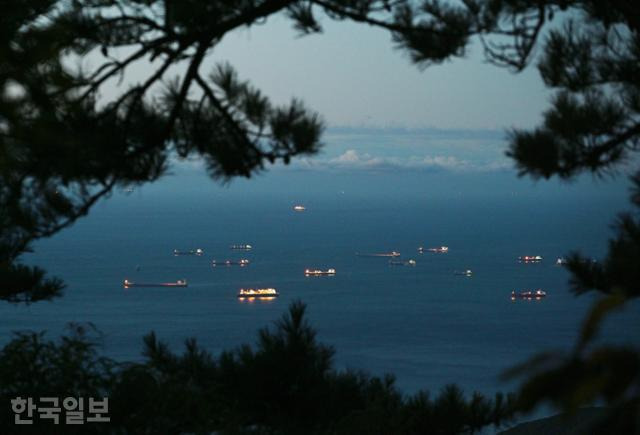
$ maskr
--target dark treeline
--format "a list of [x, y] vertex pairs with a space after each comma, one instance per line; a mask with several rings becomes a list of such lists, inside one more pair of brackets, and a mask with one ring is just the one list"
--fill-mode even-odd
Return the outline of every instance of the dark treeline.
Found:
[[[334, 349], [317, 341], [315, 332], [306, 321], [304, 304], [295, 301], [273, 328], [260, 329], [256, 347], [244, 345], [215, 357], [198, 346], [194, 339], [187, 340], [182, 355], [175, 354], [152, 333], [144, 337], [143, 363], [121, 363], [98, 355], [98, 336], [91, 325], [71, 325], [71, 332], [56, 342], [47, 340], [43, 333], [20, 333], [0, 351], [0, 433], [53, 433], [61, 428], [67, 433], [175, 434], [179, 433], [280, 434], [446, 434], [473, 433], [489, 425], [498, 425], [511, 417], [514, 402], [513, 397], [497, 394], [492, 400], [476, 392], [469, 398], [455, 385], [446, 386], [435, 398], [424, 391], [408, 396], [401, 394], [395, 386], [393, 376], [376, 377], [360, 372], [336, 370], [333, 365]], [[10, 400], [19, 396], [37, 399], [41, 397], [108, 397], [110, 423], [88, 423], [76, 426], [55, 426], [51, 420], [40, 420], [36, 410], [31, 426], [15, 426]]]

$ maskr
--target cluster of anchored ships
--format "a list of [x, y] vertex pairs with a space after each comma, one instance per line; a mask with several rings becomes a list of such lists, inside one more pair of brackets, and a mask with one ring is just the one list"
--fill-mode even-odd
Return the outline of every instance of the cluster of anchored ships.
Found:
[[[255, 298], [268, 299], [278, 297], [280, 293], [274, 288], [259, 288], [255, 289], [251, 288], [246, 289], [241, 288], [237, 295], [239, 299], [250, 298]], [[125, 279], [123, 282], [123, 288], [144, 287], [187, 287], [188, 283], [186, 279], [178, 280], [174, 282], [136, 282]], [[230, 260], [220, 260], [212, 259], [212, 267], [223, 266], [232, 266], [236, 265], [242, 267], [249, 265], [250, 261], [248, 259]], [[322, 275], [332, 276], [336, 274], [336, 269], [330, 268], [325, 270], [308, 268], [304, 270], [304, 276], [324, 276]], [[204, 250], [198, 247], [197, 249], [185, 250], [174, 249], [173, 256], [204, 256]], [[235, 244], [230, 246], [230, 250], [250, 251], [253, 247], [249, 244]], [[296, 211], [302, 211], [297, 208]]]
[[[271, 288], [241, 288], [236, 296], [241, 299], [249, 298], [271, 299], [279, 296], [278, 290]], [[405, 261], [396, 259], [402, 255], [396, 251], [389, 252], [367, 253], [355, 253], [362, 257], [389, 257], [389, 265], [415, 266], [417, 261], [410, 259]], [[172, 282], [163, 282], [153, 283], [135, 282], [125, 279], [123, 283], [124, 288], [139, 287], [188, 287], [187, 279], [183, 279]], [[534, 290], [512, 291], [510, 297], [514, 301], [518, 299], [531, 300], [540, 300], [548, 295], [542, 288]], [[215, 260], [211, 261], [213, 267], [222, 266], [232, 266], [236, 265], [242, 267], [249, 265], [249, 259], [229, 260]], [[329, 268], [325, 270], [308, 268], [304, 270], [304, 276], [336, 276], [336, 268]], [[418, 253], [422, 254], [428, 252], [442, 254], [450, 252], [448, 246], [430, 247], [431, 248], [418, 247]], [[174, 250], [172, 255], [177, 256], [189, 255], [196, 256], [204, 256], [204, 249], [199, 248], [190, 250]], [[542, 256], [536, 255], [526, 255], [516, 258], [521, 263], [539, 263], [543, 260]], [[250, 251], [253, 247], [249, 244], [235, 244], [230, 246], [230, 250]], [[471, 277], [474, 273], [469, 269], [454, 272], [455, 275], [461, 275]], [[564, 265], [568, 262], [561, 257], [556, 260], [556, 265]]]
[[[241, 288], [237, 295], [239, 299], [251, 298], [270, 299], [280, 295], [275, 288], [251, 288], [247, 289]], [[415, 266], [416, 262], [413, 258], [405, 261], [397, 259], [401, 254], [396, 251], [377, 253], [355, 253], [362, 257], [390, 257], [389, 265], [396, 266]], [[144, 283], [130, 281], [126, 278], [123, 283], [124, 288], [137, 287], [187, 287], [187, 279], [182, 279], [175, 282]], [[523, 299], [530, 300], [538, 300], [546, 297], [546, 292], [540, 289], [535, 290], [511, 291], [511, 300]], [[211, 261], [213, 267], [222, 266], [246, 266], [250, 263], [248, 259], [231, 260], [229, 259], [220, 261], [215, 259]], [[336, 269], [330, 268], [325, 270], [308, 268], [304, 270], [304, 276], [332, 276], [336, 274]], [[440, 254], [449, 253], [449, 247], [443, 246], [425, 248], [421, 246], [417, 248], [419, 254], [430, 252]], [[172, 255], [177, 256], [189, 255], [194, 256], [204, 256], [204, 249], [199, 248], [190, 250], [174, 250]], [[526, 255], [518, 257], [518, 261], [522, 263], [540, 263], [543, 259], [538, 255], [532, 256]], [[253, 248], [251, 244], [235, 244], [230, 246], [230, 250], [249, 251]], [[454, 271], [455, 275], [471, 277], [473, 273], [470, 269], [459, 271]], [[296, 212], [303, 212], [307, 209], [301, 205], [295, 205], [292, 209]], [[556, 265], [565, 265], [567, 261], [563, 258], [557, 258]]]

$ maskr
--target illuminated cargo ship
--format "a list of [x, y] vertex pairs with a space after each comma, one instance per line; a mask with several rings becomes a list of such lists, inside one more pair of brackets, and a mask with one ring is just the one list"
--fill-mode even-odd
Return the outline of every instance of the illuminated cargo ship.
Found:
[[399, 257], [401, 254], [399, 252], [393, 251], [392, 252], [384, 253], [366, 253], [362, 254], [360, 253], [356, 253], [356, 255], [363, 257]]
[[411, 259], [407, 261], [391, 260], [389, 262], [390, 265], [399, 266], [414, 266], [416, 265], [416, 261], [412, 259]]
[[241, 259], [239, 260], [226, 260], [222, 261], [212, 260], [212, 265], [213, 267], [220, 266], [230, 266], [237, 265], [243, 267], [249, 264], [249, 260], [247, 259]]
[[250, 250], [252, 249], [252, 245], [248, 244], [235, 244], [230, 246], [230, 249], [235, 250]]
[[[449, 249], [447, 246], [442, 246], [438, 247], [435, 247], [427, 248], [426, 251], [437, 253], [447, 253]], [[425, 251], [425, 248], [421, 247], [417, 250], [421, 253]]]
[[199, 249], [184, 251], [174, 249], [173, 254], [174, 256], [189, 255], [203, 256], [204, 252], [202, 249], [198, 248]]
[[242, 299], [245, 298], [272, 298], [280, 296], [275, 288], [271, 288], [253, 289], [241, 289], [240, 290], [237, 296]]
[[537, 255], [535, 256], [522, 256], [518, 257], [518, 261], [520, 262], [529, 263], [534, 263], [541, 262], [543, 258], [541, 256]]
[[522, 299], [532, 300], [534, 299], [538, 300], [546, 297], [546, 292], [540, 289], [534, 291], [530, 290], [522, 291], [518, 293], [514, 291], [511, 292], [511, 300]]
[[322, 271], [324, 270], [312, 269], [305, 269], [304, 273], [306, 277], [307, 276], [314, 276], [331, 275], [335, 275], [337, 271], [333, 268], [329, 268], [329, 269]]

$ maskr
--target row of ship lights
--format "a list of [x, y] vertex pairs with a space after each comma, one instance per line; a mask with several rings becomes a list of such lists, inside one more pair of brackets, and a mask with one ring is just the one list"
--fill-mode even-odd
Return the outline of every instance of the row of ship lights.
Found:
[[[250, 298], [272, 299], [280, 295], [275, 288], [263, 288], [261, 289], [240, 289], [238, 295], [239, 299]], [[546, 292], [540, 289], [536, 290], [526, 290], [518, 293], [511, 291], [511, 300], [522, 299], [526, 299], [530, 300], [534, 299], [539, 300], [546, 297]], [[326, 270], [312, 269], [305, 269], [304, 276], [334, 276], [336, 273], [336, 269], [330, 268]], [[241, 259], [236, 261], [228, 260], [223, 261], [211, 260], [214, 267], [220, 265], [228, 266], [235, 265], [243, 267], [249, 264], [249, 259]], [[419, 247], [417, 251], [421, 254], [425, 252], [446, 253], [450, 250], [446, 245], [441, 247], [429, 248]], [[174, 256], [187, 255], [191, 255], [200, 256], [204, 255], [204, 250], [200, 248], [188, 251], [174, 250]], [[520, 256], [517, 261], [525, 263], [537, 263], [542, 261], [542, 256]], [[162, 283], [156, 285], [158, 286], [177, 287], [187, 287], [187, 280], [179, 280], [174, 283]], [[375, 254], [370, 254], [367, 256], [394, 257], [399, 257], [401, 254], [395, 250], [389, 253]], [[137, 284], [126, 279], [124, 279], [124, 288], [140, 286], [157, 286], [152, 284]], [[230, 248], [234, 250], [243, 250], [248, 251], [252, 249], [252, 245], [244, 244], [246, 245], [231, 245]], [[411, 259], [406, 262], [396, 262], [390, 259], [390, 264], [399, 264], [415, 266], [416, 261]], [[472, 271], [468, 268], [467, 270], [453, 272], [457, 275], [472, 276]], [[565, 258], [558, 258], [555, 265], [562, 265], [566, 264]]]

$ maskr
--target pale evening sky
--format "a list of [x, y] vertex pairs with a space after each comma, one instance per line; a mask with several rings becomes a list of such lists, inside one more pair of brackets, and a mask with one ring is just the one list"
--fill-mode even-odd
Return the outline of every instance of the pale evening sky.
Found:
[[338, 22], [325, 18], [322, 22], [325, 32], [299, 38], [289, 21], [283, 15], [269, 18], [266, 24], [230, 33], [212, 52], [207, 65], [226, 60], [236, 67], [241, 78], [248, 79], [276, 102], [286, 102], [293, 96], [302, 98], [308, 106], [320, 112], [330, 126], [422, 127], [488, 129], [501, 129], [513, 127], [532, 127], [538, 124], [552, 94], [546, 90], [534, 64], [518, 75], [484, 62], [481, 46], [475, 42], [466, 57], [430, 67], [423, 71], [411, 63], [406, 53], [395, 48], [388, 31], [350, 22]]
[[[240, 79], [248, 80], [275, 103], [286, 104], [294, 97], [302, 99], [308, 107], [320, 113], [329, 126], [382, 127], [485, 129], [531, 128], [540, 122], [542, 113], [549, 104], [550, 92], [546, 90], [534, 64], [518, 75], [484, 62], [481, 46], [476, 41], [470, 46], [466, 57], [430, 67], [422, 71], [412, 63], [405, 52], [395, 49], [389, 31], [347, 21], [339, 22], [323, 17], [324, 33], [300, 37], [292, 27], [292, 22], [282, 15], [269, 17], [266, 23], [229, 32], [219, 45], [215, 46], [200, 69], [207, 74], [216, 62], [229, 62], [237, 69]], [[119, 93], [133, 82], [143, 81], [154, 67], [146, 62], [141, 62], [127, 70], [127, 78], [114, 94], [115, 81], [106, 84], [104, 95], [108, 98]], [[165, 76], [165, 80], [184, 73], [184, 68], [174, 68]], [[94, 67], [99, 66], [94, 56], [88, 61]]]

